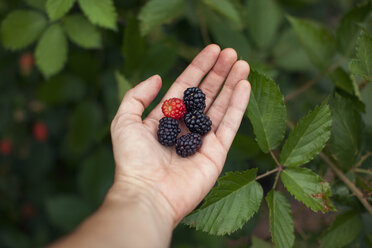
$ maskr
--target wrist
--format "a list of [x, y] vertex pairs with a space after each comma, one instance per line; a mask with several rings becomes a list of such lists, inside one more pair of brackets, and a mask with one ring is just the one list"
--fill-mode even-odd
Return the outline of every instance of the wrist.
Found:
[[155, 190], [145, 183], [135, 178], [126, 177], [116, 181], [107, 194], [102, 206], [91, 216], [82, 223], [72, 234], [56, 243], [51, 247], [157, 247], [168, 247], [170, 243], [173, 227], [173, 216], [166, 203], [162, 202], [163, 198], [158, 195]]
[[120, 177], [116, 177], [113, 185], [106, 196], [104, 204], [116, 205], [125, 211], [128, 209], [135, 211], [142, 214], [143, 218], [145, 218], [154, 225], [159, 226], [163, 231], [167, 231], [171, 233], [176, 224], [174, 216], [175, 216], [174, 211], [170, 204], [162, 194], [152, 184], [134, 176], [122, 176]]

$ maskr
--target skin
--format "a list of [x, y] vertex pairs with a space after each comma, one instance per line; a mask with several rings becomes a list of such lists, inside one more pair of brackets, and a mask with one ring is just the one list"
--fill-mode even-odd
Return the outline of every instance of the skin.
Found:
[[[242, 60], [237, 61], [237, 54], [233, 49], [229, 48], [222, 50], [216, 45], [212, 44], [202, 50], [180, 76], [176, 80], [157, 107], [150, 113], [146, 119], [142, 120], [142, 114], [145, 109], [155, 98], [161, 87], [161, 78], [157, 75], [153, 76], [137, 85], [126, 93], [111, 126], [111, 131], [114, 155], [116, 166], [114, 183], [100, 208], [71, 234], [49, 247], [168, 247], [170, 243], [172, 232], [179, 222], [198, 205], [214, 185], [223, 168], [228, 151], [238, 130], [248, 103], [251, 89], [248, 81], [249, 67], [248, 63]], [[206, 112], [213, 122], [212, 129], [208, 134], [203, 137], [203, 144], [201, 148], [195, 155], [185, 158], [178, 157], [174, 148], [164, 147], [158, 143], [156, 134], [159, 120], [163, 117], [161, 106], [163, 101], [172, 97], [183, 98], [183, 92], [186, 88], [199, 86], [206, 95]]]

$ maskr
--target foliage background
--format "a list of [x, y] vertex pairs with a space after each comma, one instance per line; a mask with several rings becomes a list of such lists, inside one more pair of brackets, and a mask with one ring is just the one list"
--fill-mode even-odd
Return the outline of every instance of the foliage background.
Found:
[[[128, 88], [154, 74], [161, 74], [164, 86], [157, 101], [197, 52], [210, 43], [216, 43], [223, 47], [234, 47], [242, 59], [246, 59], [256, 71], [273, 78], [287, 98], [287, 119], [295, 122], [335, 91], [351, 100], [361, 111], [362, 120], [355, 129], [356, 147], [354, 151], [357, 159], [371, 149], [372, 121], [372, 86], [367, 80], [371, 75], [371, 64], [358, 73], [354, 70], [353, 83], [349, 82], [349, 62], [355, 57], [355, 41], [360, 31], [371, 34], [372, 27], [371, 8], [369, 4], [356, 14], [355, 21], [343, 30], [337, 29], [343, 16], [363, 1], [341, 0], [241, 0], [223, 1], [203, 0], [160, 0], [144, 1], [138, 0], [90, 1], [102, 8], [90, 8], [87, 0], [65, 1], [70, 7], [63, 11], [63, 4], [54, 6], [46, 0], [2, 0], [0, 4], [0, 17], [2, 21], [0, 55], [0, 140], [9, 142], [12, 147], [10, 154], [0, 154], [0, 247], [39, 247], [72, 230], [83, 219], [98, 207], [112, 181], [114, 165], [111, 150], [109, 126], [118, 106], [120, 98]], [[213, 236], [181, 225], [174, 231], [172, 247], [264, 247], [262, 239], [270, 240], [267, 205], [263, 203], [258, 213], [241, 229], [228, 236]], [[354, 235], [348, 247], [370, 247], [372, 240], [372, 219], [347, 187], [335, 177], [322, 160], [316, 158], [307, 165], [331, 183], [334, 203], [338, 211], [352, 210], [361, 214], [361, 222], [354, 223], [361, 231]], [[259, 168], [259, 174], [276, 167], [270, 155], [262, 152], [258, 146], [249, 119], [245, 118], [229, 155], [223, 172]], [[296, 239], [294, 247], [318, 247], [320, 236], [334, 220], [335, 213], [312, 213], [296, 200], [291, 199]], [[328, 34], [296, 37], [296, 25], [291, 26], [288, 16], [311, 19], [321, 23], [335, 38], [336, 45], [328, 41]], [[371, 192], [371, 176], [353, 174], [342, 168], [346, 176], [367, 194]], [[266, 196], [274, 181], [274, 175], [259, 180]], [[367, 169], [372, 160], [367, 158], [360, 168]], [[370, 62], [372, 51], [370, 46], [365, 53]], [[17, 16], [9, 21], [10, 14], [17, 10]], [[353, 86], [359, 83], [360, 97]], [[304, 85], [310, 86], [304, 92], [298, 91]], [[319, 40], [324, 46], [314, 48]], [[24, 10], [37, 14], [36, 18]], [[313, 50], [320, 52], [311, 56]], [[331, 73], [339, 67], [338, 73]], [[280, 190], [286, 192], [280, 184]]]

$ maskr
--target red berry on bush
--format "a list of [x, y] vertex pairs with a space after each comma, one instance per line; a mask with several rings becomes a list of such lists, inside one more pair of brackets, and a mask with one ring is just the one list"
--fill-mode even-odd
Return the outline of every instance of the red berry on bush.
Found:
[[0, 153], [5, 156], [9, 155], [12, 151], [12, 143], [8, 140], [6, 139], [4, 139], [0, 141]]
[[186, 107], [184, 103], [181, 99], [176, 98], [172, 98], [165, 101], [162, 106], [162, 111], [165, 116], [166, 117], [170, 117], [177, 120], [178, 119], [183, 118], [186, 113]]
[[32, 53], [23, 53], [19, 59], [19, 63], [20, 71], [22, 75], [26, 76], [30, 74], [34, 66], [34, 57]]
[[34, 206], [32, 206], [34, 205], [30, 203], [26, 203], [22, 205], [21, 209], [21, 213], [24, 218], [31, 218], [35, 216], [36, 214], [36, 210]]
[[49, 135], [48, 128], [45, 123], [41, 122], [37, 122], [39, 123], [35, 123], [32, 130], [34, 138], [38, 141], [40, 141], [42, 142], [47, 140]]

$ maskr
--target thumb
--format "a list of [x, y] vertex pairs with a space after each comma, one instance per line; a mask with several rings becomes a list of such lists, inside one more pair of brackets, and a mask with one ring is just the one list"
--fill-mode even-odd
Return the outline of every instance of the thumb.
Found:
[[140, 83], [136, 86], [128, 91], [125, 95], [120, 105], [116, 116], [121, 116], [127, 119], [138, 121], [142, 121], [142, 115], [144, 111], [154, 99], [158, 93], [161, 87], [162, 81], [160, 75], [155, 75]]

